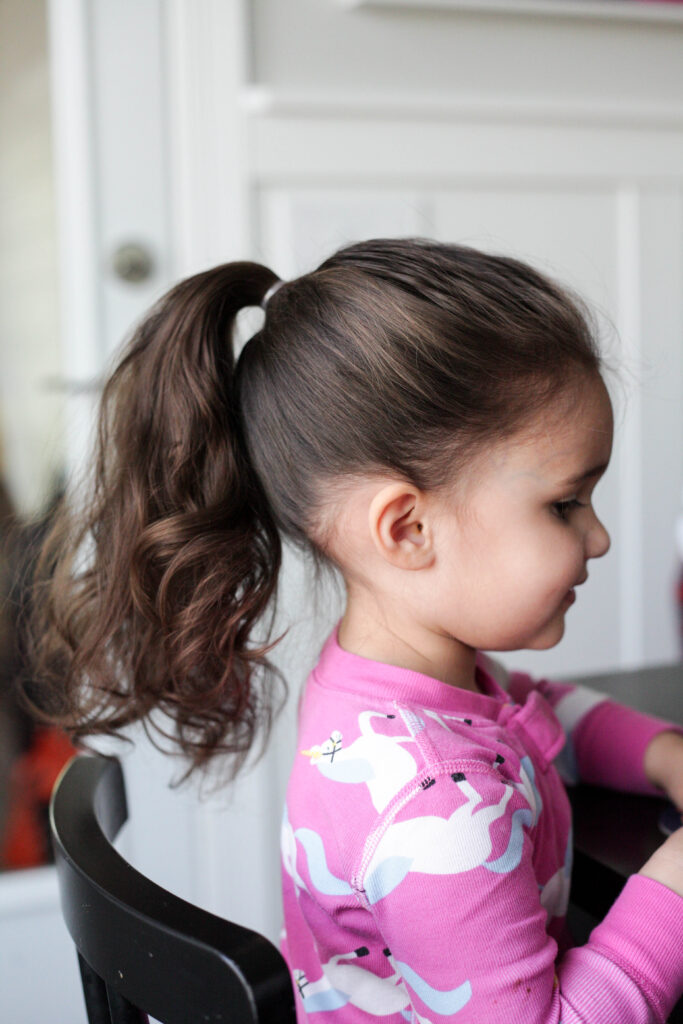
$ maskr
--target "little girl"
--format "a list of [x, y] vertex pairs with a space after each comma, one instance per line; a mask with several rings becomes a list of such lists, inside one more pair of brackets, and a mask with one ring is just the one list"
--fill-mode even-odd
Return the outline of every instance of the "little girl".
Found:
[[[683, 829], [673, 833], [628, 885], [585, 946], [571, 948], [564, 928], [572, 855], [570, 808], [560, 775], [639, 792], [666, 793], [683, 810], [683, 738], [674, 726], [621, 707], [590, 691], [508, 674], [484, 653], [557, 645], [591, 560], [606, 554], [610, 538], [592, 508], [592, 492], [611, 458], [612, 412], [587, 311], [581, 301], [522, 262], [460, 246], [413, 240], [376, 240], [348, 247], [296, 281], [283, 282], [262, 265], [235, 262], [191, 277], [170, 290], [140, 326], [104, 394], [95, 482], [87, 515], [73, 527], [63, 518], [44, 556], [54, 582], [43, 603], [42, 660], [52, 712], [79, 737], [143, 720], [172, 733], [194, 768], [227, 751], [239, 764], [277, 703], [276, 676], [267, 659], [269, 626], [284, 536], [342, 573], [347, 606], [306, 684], [283, 827], [284, 952], [292, 972], [299, 1021], [490, 1024], [623, 1024], [664, 1020], [683, 988]], [[234, 361], [230, 334], [239, 309], [260, 304], [265, 307], [265, 323]]]

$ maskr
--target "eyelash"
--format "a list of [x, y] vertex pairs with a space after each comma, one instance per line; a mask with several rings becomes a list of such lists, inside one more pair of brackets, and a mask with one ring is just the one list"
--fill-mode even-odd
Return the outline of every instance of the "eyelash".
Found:
[[553, 503], [553, 509], [556, 516], [564, 522], [568, 522], [568, 513], [573, 509], [587, 507], [587, 503], [584, 503], [575, 498], [570, 498]]

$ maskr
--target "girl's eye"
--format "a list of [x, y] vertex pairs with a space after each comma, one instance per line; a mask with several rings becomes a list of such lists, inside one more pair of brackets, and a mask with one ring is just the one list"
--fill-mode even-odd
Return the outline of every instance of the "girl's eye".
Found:
[[569, 498], [553, 503], [553, 511], [562, 521], [567, 521], [569, 517], [569, 514], [573, 509], [586, 507], [586, 504], [575, 498]]

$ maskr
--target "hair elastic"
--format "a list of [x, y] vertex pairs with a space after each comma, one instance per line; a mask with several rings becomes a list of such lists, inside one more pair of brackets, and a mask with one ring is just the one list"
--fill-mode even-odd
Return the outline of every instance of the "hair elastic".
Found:
[[263, 298], [261, 302], [261, 307], [265, 310], [269, 301], [276, 292], [286, 283], [282, 280], [278, 280], [268, 289]]

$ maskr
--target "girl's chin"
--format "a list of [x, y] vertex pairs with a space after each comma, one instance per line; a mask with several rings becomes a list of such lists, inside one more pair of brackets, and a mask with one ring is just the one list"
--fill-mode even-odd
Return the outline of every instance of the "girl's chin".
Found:
[[526, 635], [521, 631], [515, 636], [509, 636], [505, 639], [499, 638], [492, 643], [477, 645], [475, 649], [493, 652], [512, 652], [522, 650], [545, 650], [556, 646], [564, 637], [566, 625], [565, 618], [566, 613], [577, 598], [572, 588], [561, 600], [553, 617], [538, 627], [537, 631], [530, 636], [528, 631]]
[[537, 650], [546, 650], [555, 646], [564, 638], [565, 626], [564, 614], [559, 614], [551, 623], [528, 644], [526, 649]]

